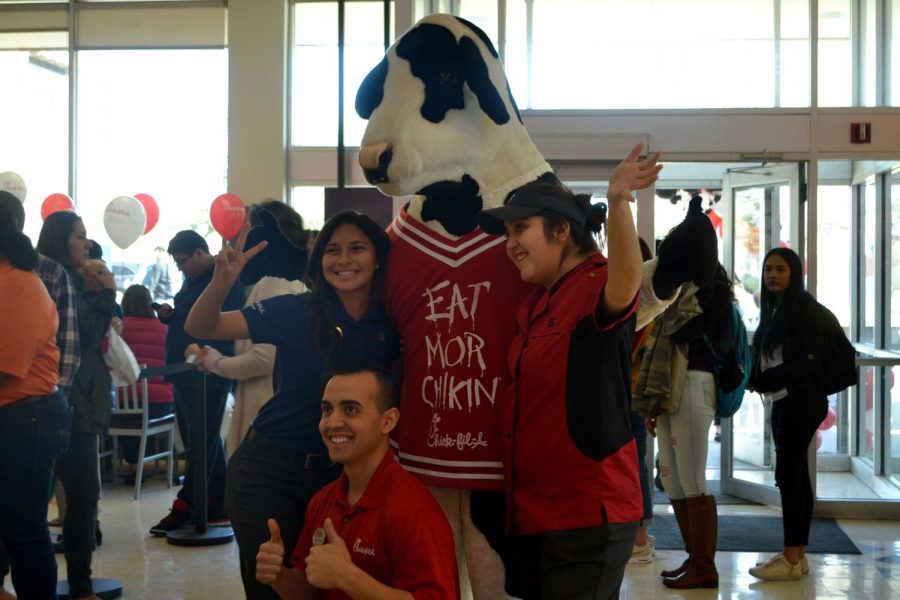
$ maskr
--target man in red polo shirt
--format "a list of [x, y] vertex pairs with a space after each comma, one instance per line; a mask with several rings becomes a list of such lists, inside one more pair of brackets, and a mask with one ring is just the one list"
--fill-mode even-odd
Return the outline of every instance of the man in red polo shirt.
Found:
[[333, 461], [344, 464], [343, 475], [315, 495], [307, 508], [305, 523], [288, 566], [284, 565], [284, 549], [278, 525], [273, 518], [268, 521], [272, 538], [261, 546], [257, 557], [257, 580], [272, 586], [281, 598], [320, 598], [320, 590], [325, 590], [325, 598], [376, 598], [459, 599], [459, 583], [452, 532], [440, 506], [423, 484], [397, 464], [389, 445], [389, 436], [399, 420], [398, 391], [389, 373], [368, 364], [354, 363], [338, 370], [324, 389], [319, 428]]

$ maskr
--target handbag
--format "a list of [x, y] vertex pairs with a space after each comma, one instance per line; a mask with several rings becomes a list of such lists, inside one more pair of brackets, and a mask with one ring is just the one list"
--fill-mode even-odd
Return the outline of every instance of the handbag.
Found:
[[111, 326], [107, 335], [107, 347], [102, 357], [110, 371], [111, 378], [115, 387], [121, 387], [133, 384], [139, 379], [141, 369], [131, 349], [118, 333]]

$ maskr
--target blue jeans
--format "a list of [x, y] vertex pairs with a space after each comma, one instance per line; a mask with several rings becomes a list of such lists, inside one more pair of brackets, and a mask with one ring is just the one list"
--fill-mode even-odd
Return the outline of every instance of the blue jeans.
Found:
[[61, 393], [57, 392], [42, 400], [19, 406], [13, 405], [0, 408], [0, 507], [0, 537], [8, 553], [12, 580], [16, 593], [21, 598], [56, 599], [57, 568], [54, 553], [51, 547], [46, 513], [51, 493], [51, 485], [56, 459], [68, 447], [73, 412]]
[[630, 414], [633, 435], [636, 443], [639, 465], [639, 471], [643, 508], [643, 515], [640, 525], [646, 525], [653, 519], [653, 496], [651, 492], [649, 480], [649, 475], [646, 456], [647, 450], [647, 431], [645, 426], [643, 417], [633, 410]]

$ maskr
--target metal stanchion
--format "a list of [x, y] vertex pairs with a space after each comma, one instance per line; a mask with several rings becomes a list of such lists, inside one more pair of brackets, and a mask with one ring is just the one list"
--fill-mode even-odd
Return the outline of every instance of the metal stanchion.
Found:
[[[93, 594], [104, 600], [108, 600], [120, 597], [123, 593], [123, 584], [121, 580], [102, 578], [96, 578], [92, 579]], [[57, 600], [69, 600], [69, 587], [67, 581], [59, 581], [57, 585]]]
[[194, 511], [194, 524], [183, 529], [168, 532], [166, 538], [168, 543], [181, 546], [203, 546], [223, 544], [231, 541], [234, 536], [232, 527], [208, 527], [207, 488], [206, 405], [206, 374], [195, 369], [195, 407], [193, 429], [193, 443]]

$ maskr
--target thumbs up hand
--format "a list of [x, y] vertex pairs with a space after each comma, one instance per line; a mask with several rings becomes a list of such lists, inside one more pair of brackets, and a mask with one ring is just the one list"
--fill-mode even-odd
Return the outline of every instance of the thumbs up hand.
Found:
[[335, 529], [331, 519], [326, 519], [323, 526], [326, 537], [326, 544], [311, 547], [309, 555], [306, 559], [306, 579], [312, 585], [321, 589], [334, 589], [340, 587], [342, 579], [348, 576], [355, 568], [352, 563], [349, 551], [344, 541]]
[[270, 534], [270, 540], [260, 545], [256, 560], [256, 577], [259, 582], [266, 584], [272, 584], [284, 570], [284, 560], [285, 550], [278, 524], [274, 519], [269, 519], [267, 522]]

